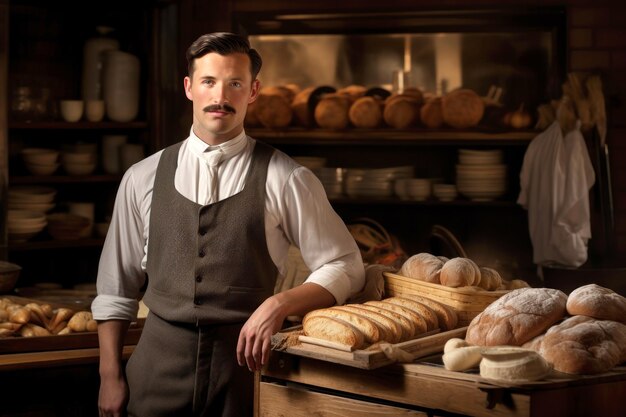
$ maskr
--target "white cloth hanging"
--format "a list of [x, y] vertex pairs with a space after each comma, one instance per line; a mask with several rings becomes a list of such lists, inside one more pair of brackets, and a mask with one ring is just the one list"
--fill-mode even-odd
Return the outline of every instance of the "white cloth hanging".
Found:
[[555, 122], [533, 140], [526, 151], [520, 176], [521, 191], [517, 202], [528, 210], [529, 229], [533, 250], [533, 262], [538, 265], [547, 265], [554, 264], [577, 267], [586, 262], [588, 254], [587, 243], [591, 237], [589, 191], [595, 181], [595, 175], [578, 121], [576, 128], [563, 137], [559, 123]]

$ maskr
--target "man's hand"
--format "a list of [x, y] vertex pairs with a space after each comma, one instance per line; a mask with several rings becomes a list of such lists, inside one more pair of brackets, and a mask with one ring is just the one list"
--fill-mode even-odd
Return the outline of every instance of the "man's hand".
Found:
[[98, 322], [98, 330], [100, 357], [100, 362], [99, 369], [101, 382], [100, 386], [98, 404], [100, 417], [120, 417], [124, 415], [128, 398], [128, 387], [124, 375], [122, 367], [122, 353], [124, 336], [126, 333], [130, 323], [124, 320], [110, 320]]
[[246, 365], [250, 371], [260, 371], [262, 366], [266, 364], [268, 359], [271, 345], [271, 336], [279, 331], [286, 317], [292, 315], [303, 315], [314, 309], [328, 307], [335, 304], [335, 298], [328, 290], [316, 284], [306, 283], [299, 286], [271, 296], [260, 305], [245, 323], [240, 333], [237, 346], [237, 359], [240, 366]]
[[119, 377], [102, 377], [101, 382], [98, 401], [99, 413], [99, 417], [120, 417], [125, 415], [125, 410], [128, 399], [128, 388], [125, 380], [121, 373], [120, 373]]

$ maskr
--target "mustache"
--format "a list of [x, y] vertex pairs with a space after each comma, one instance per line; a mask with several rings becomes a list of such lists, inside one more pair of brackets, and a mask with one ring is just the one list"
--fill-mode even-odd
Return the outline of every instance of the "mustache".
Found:
[[221, 105], [217, 104], [211, 105], [209, 105], [203, 108], [204, 113], [205, 112], [214, 112], [218, 111], [227, 112], [229, 113], [236, 114], [236, 109], [231, 106], [230, 105], [225, 103], [225, 104]]

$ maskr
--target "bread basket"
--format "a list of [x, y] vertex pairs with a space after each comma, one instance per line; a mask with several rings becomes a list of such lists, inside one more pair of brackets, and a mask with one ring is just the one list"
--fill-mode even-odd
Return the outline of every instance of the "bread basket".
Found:
[[4, 261], [0, 261], [0, 294], [8, 293], [11, 292], [14, 288], [22, 268], [18, 265], [8, 262]]

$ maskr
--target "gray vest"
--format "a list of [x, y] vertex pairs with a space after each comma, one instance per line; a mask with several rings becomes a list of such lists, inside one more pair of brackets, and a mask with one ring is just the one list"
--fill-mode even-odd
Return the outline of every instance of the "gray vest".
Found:
[[219, 324], [245, 322], [254, 310], [267, 298], [273, 294], [277, 271], [269, 255], [264, 228], [267, 168], [274, 149], [264, 144], [256, 142], [243, 191], [211, 205], [203, 206], [183, 197], [175, 188], [174, 179], [181, 142], [165, 149], [159, 161], [154, 184], [151, 207], [147, 264], [148, 284], [144, 299], [151, 312], [169, 321], [203, 324]]

